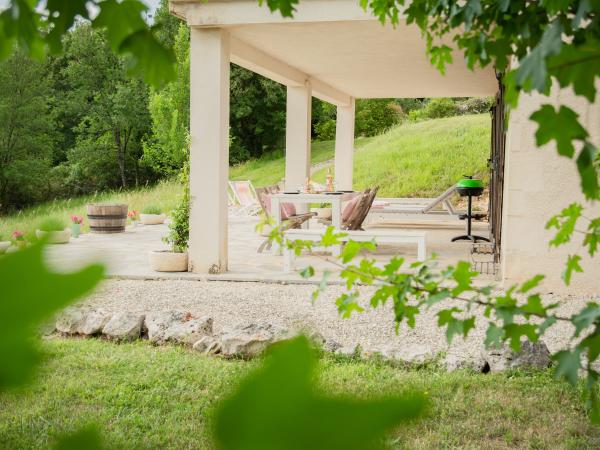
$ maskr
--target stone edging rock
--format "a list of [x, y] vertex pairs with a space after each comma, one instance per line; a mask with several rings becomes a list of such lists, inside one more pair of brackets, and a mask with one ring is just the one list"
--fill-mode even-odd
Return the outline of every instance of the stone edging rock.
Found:
[[[65, 336], [94, 336], [121, 342], [128, 342], [140, 339], [147, 339], [155, 345], [176, 344], [184, 345], [204, 354], [249, 359], [261, 354], [270, 344], [292, 337], [302, 331], [295, 331], [267, 322], [254, 323], [233, 327], [220, 333], [213, 333], [213, 318], [208, 316], [196, 317], [189, 312], [174, 310], [150, 312], [146, 314], [126, 312], [110, 313], [104, 310], [71, 307], [63, 311], [58, 317], [53, 326], [45, 327], [44, 334], [60, 333]], [[475, 356], [452, 353], [446, 354], [443, 364], [448, 371], [468, 369], [480, 372], [497, 372], [509, 369], [526, 368], [545, 368], [551, 365], [550, 353], [544, 342], [532, 343], [523, 342], [521, 353], [516, 353], [506, 346], [499, 349], [484, 350]], [[423, 364], [436, 358], [425, 346], [400, 347], [391, 345], [364, 349], [357, 345], [344, 346], [335, 341], [326, 339], [318, 332], [308, 333], [308, 338], [325, 351], [342, 356], [379, 360], [410, 365]]]

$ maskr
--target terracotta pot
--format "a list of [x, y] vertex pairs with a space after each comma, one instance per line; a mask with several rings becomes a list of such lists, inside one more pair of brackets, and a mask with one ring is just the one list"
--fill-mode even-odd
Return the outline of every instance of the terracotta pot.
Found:
[[321, 208], [314, 208], [313, 211], [317, 213], [317, 218], [322, 219], [330, 219], [332, 216], [332, 208], [328, 207], [325, 207]]
[[39, 240], [44, 239], [48, 236], [47, 243], [52, 244], [64, 244], [69, 242], [71, 235], [71, 229], [66, 229], [61, 231], [54, 231], [48, 232], [40, 230], [36, 230], [36, 235]]
[[11, 242], [9, 241], [0, 241], [0, 254], [1, 254], [5, 253], [7, 249], [11, 246]]
[[140, 219], [142, 224], [146, 225], [150, 225], [163, 224], [166, 218], [166, 214], [140, 214]]
[[149, 262], [152, 269], [159, 272], [188, 272], [188, 253], [177, 253], [165, 250], [166, 251], [149, 251]]

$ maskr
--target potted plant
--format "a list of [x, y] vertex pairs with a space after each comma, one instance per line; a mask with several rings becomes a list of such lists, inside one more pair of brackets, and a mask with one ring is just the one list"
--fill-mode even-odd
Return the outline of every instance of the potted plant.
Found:
[[162, 212], [161, 208], [155, 205], [150, 205], [145, 207], [140, 215], [141, 223], [145, 225], [152, 225], [161, 224], [165, 222], [166, 216]]
[[139, 212], [136, 210], [132, 210], [128, 212], [128, 218], [131, 220], [132, 226], [136, 227], [139, 221]]
[[75, 238], [78, 238], [81, 232], [81, 226], [83, 222], [83, 216], [72, 215], [71, 218], [71, 236]]
[[172, 221], [169, 226], [170, 232], [163, 240], [171, 246], [170, 250], [152, 251], [149, 254], [149, 261], [152, 269], [159, 272], [183, 272], [188, 270], [188, 255], [187, 251], [189, 234], [189, 195], [187, 189], [181, 202], [172, 212]]
[[0, 254], [2, 254], [6, 252], [11, 245], [11, 241], [3, 241], [2, 239], [3, 237], [0, 233]]
[[15, 252], [27, 246], [27, 242], [25, 239], [24, 233], [18, 230], [14, 230], [11, 235], [11, 246], [5, 250], [6, 253], [10, 253]]
[[332, 215], [332, 209], [330, 204], [328, 203], [320, 203], [317, 208], [312, 208], [313, 211], [317, 213], [317, 218], [320, 219], [331, 219]]
[[47, 238], [47, 242], [51, 244], [61, 244], [68, 243], [70, 239], [71, 233], [70, 229], [66, 225], [65, 221], [57, 218], [48, 218], [42, 222], [36, 232], [37, 238], [41, 240]]

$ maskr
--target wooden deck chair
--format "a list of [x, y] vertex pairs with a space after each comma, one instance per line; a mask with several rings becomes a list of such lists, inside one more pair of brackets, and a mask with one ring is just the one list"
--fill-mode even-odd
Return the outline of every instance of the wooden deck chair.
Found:
[[[283, 218], [281, 226], [281, 230], [284, 231], [295, 228], [300, 228], [303, 223], [316, 216], [315, 212], [296, 214], [287, 216], [282, 212], [282, 218]], [[268, 195], [279, 192], [278, 186], [269, 186], [271, 187], [257, 188], [256, 191], [263, 213], [269, 222], [271, 218], [270, 207], [270, 203], [268, 200]], [[257, 252], [261, 253], [265, 250], [269, 250], [272, 245], [271, 241], [267, 238], [258, 248]], [[284, 208], [283, 203], [280, 207]]]
[[229, 181], [229, 185], [233, 193], [235, 200], [239, 206], [237, 210], [237, 214], [256, 215], [261, 209], [256, 192], [252, 184], [249, 180], [244, 181]]
[[363, 230], [362, 226], [370, 210], [375, 198], [379, 188], [379, 186], [377, 186], [370, 190], [365, 191], [361, 199], [357, 205], [351, 216], [346, 223], [341, 226], [346, 230], [352, 231]]

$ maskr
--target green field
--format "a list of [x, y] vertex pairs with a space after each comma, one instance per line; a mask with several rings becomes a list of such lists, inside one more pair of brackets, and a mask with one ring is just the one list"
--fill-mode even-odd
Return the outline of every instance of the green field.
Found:
[[[97, 424], [110, 448], [210, 448], [210, 430], [215, 404], [235, 388], [238, 379], [256, 366], [256, 362], [229, 361], [214, 357], [206, 357], [180, 347], [154, 347], [144, 342], [118, 345], [98, 340], [56, 340], [44, 342], [44, 347], [49, 353], [35, 385], [16, 392], [0, 395], [0, 448], [45, 448], [61, 434], [72, 431], [93, 422]], [[489, 375], [465, 372], [445, 373], [433, 365], [411, 370], [396, 368], [379, 363], [342, 360], [328, 356], [321, 359], [315, 386], [331, 395], [350, 394], [362, 398], [402, 392], [413, 388], [427, 394], [431, 402], [426, 416], [417, 422], [399, 428], [387, 439], [390, 449], [470, 448], [475, 449], [525, 449], [534, 448], [571, 449], [600, 448], [600, 429], [591, 425], [584, 409], [579, 390], [553, 379], [550, 371], [525, 373], [517, 372]]]
[[[394, 128], [382, 135], [372, 138], [358, 138], [355, 143], [354, 180], [356, 189], [380, 185], [379, 195], [387, 197], [435, 197], [452, 185], [464, 174], [476, 174], [487, 180], [487, 160], [489, 156], [490, 134], [490, 116], [483, 114], [430, 120], [416, 123], [408, 122]], [[181, 185], [175, 181], [164, 181], [155, 186], [129, 191], [114, 191], [66, 200], [60, 200], [33, 207], [9, 216], [0, 217], [0, 234], [6, 239], [14, 229], [18, 229], [31, 235], [41, 221], [48, 217], [68, 218], [72, 214], [83, 215], [86, 203], [100, 201], [111, 201], [127, 203], [130, 209], [140, 210], [151, 204], [156, 204], [168, 212], [176, 205], [182, 191]], [[280, 152], [230, 168], [230, 179], [251, 180], [256, 187], [274, 184], [280, 181], [284, 175], [285, 160]], [[334, 141], [312, 143], [312, 165], [331, 161], [334, 155]], [[327, 167], [316, 172], [314, 179], [324, 182]]]

